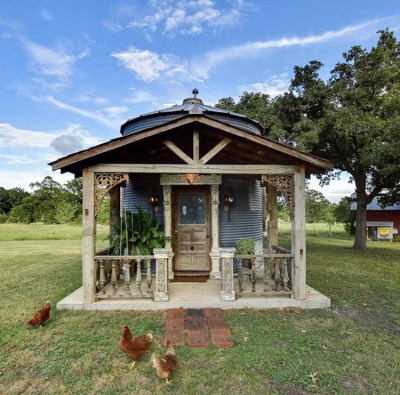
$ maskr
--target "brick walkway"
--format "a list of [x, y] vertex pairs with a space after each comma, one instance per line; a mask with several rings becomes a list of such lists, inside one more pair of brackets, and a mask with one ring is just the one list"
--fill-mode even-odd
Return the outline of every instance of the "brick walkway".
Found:
[[175, 345], [183, 345], [187, 344], [189, 347], [198, 348], [208, 347], [210, 343], [216, 347], [233, 347], [234, 343], [230, 338], [231, 336], [229, 328], [221, 309], [212, 308], [200, 309], [190, 309], [178, 308], [176, 309], [168, 309], [166, 318], [165, 329], [163, 339], [163, 344], [165, 347], [168, 340]]

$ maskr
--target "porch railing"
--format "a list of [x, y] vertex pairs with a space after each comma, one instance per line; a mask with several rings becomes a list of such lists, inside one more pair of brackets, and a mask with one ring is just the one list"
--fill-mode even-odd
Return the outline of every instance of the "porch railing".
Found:
[[[235, 255], [235, 249], [221, 249], [222, 279], [222, 283], [221, 300], [231, 300], [246, 296], [259, 296], [264, 297], [281, 296], [294, 297], [293, 270], [293, 256], [290, 251], [274, 245], [272, 251], [266, 251], [262, 254], [240, 255]], [[237, 265], [237, 283], [234, 285], [234, 280], [233, 261], [236, 257]]]
[[[155, 301], [168, 301], [168, 296], [167, 265], [169, 249], [155, 249], [152, 255], [123, 255], [119, 256], [109, 255], [103, 255], [105, 250], [101, 251], [95, 255], [96, 271], [96, 300], [112, 298], [154, 298]], [[153, 284], [152, 266], [150, 262], [155, 262], [155, 284]]]

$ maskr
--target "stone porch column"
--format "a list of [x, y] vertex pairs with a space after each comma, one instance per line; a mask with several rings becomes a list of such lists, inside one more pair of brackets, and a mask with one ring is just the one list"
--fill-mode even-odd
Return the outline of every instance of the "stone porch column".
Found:
[[305, 170], [304, 166], [300, 166], [297, 173], [294, 174], [294, 217], [292, 223], [292, 253], [294, 256], [294, 295], [295, 299], [306, 299], [306, 235], [305, 212]]
[[210, 255], [211, 262], [211, 266], [210, 279], [221, 279], [220, 262], [219, 237], [219, 185], [210, 185], [211, 193], [211, 229], [212, 243]]
[[169, 300], [168, 281], [168, 265], [169, 253], [170, 251], [168, 247], [163, 249], [154, 249], [153, 251], [154, 257], [156, 261], [156, 280], [155, 289], [153, 297], [155, 302], [163, 302]]
[[235, 248], [222, 248], [220, 249], [222, 272], [222, 289], [220, 292], [221, 300], [226, 301], [235, 301], [235, 292], [233, 289], [233, 261], [236, 250]]
[[94, 257], [95, 257], [96, 224], [95, 213], [94, 214], [95, 207], [95, 174], [87, 168], [83, 168], [83, 183], [82, 228], [82, 275], [83, 297], [83, 304], [90, 304], [95, 301], [96, 285], [96, 270]]

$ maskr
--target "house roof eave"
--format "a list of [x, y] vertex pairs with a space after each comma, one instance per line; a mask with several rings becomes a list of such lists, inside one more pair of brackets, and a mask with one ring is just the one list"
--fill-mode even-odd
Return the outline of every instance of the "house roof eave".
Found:
[[81, 169], [85, 167], [85, 162], [91, 161], [97, 156], [136, 142], [148, 138], [156, 136], [191, 123], [197, 123], [217, 129], [230, 135], [257, 144], [278, 154], [287, 157], [292, 157], [297, 163], [303, 163], [306, 167], [307, 174], [314, 173], [323, 173], [333, 169], [333, 164], [326, 160], [298, 150], [287, 145], [268, 138], [210, 118], [204, 115], [190, 114], [185, 117], [174, 120], [167, 124], [130, 135], [117, 138], [90, 148], [69, 155], [49, 163], [53, 171], [58, 170], [62, 172], [71, 172], [77, 175], [81, 173]]

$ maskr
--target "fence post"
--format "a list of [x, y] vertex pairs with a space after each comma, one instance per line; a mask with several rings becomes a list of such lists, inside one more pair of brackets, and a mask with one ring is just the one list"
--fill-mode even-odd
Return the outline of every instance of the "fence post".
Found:
[[236, 250], [235, 248], [220, 248], [219, 250], [221, 255], [222, 267], [222, 289], [220, 292], [221, 300], [226, 301], [231, 301], [235, 300], [235, 292], [233, 289], [233, 260]]
[[169, 252], [170, 252], [169, 248], [161, 248], [159, 249], [154, 249], [153, 251], [154, 257], [156, 261], [156, 281], [154, 295], [154, 301], [157, 302], [169, 301], [168, 282], [168, 262]]

